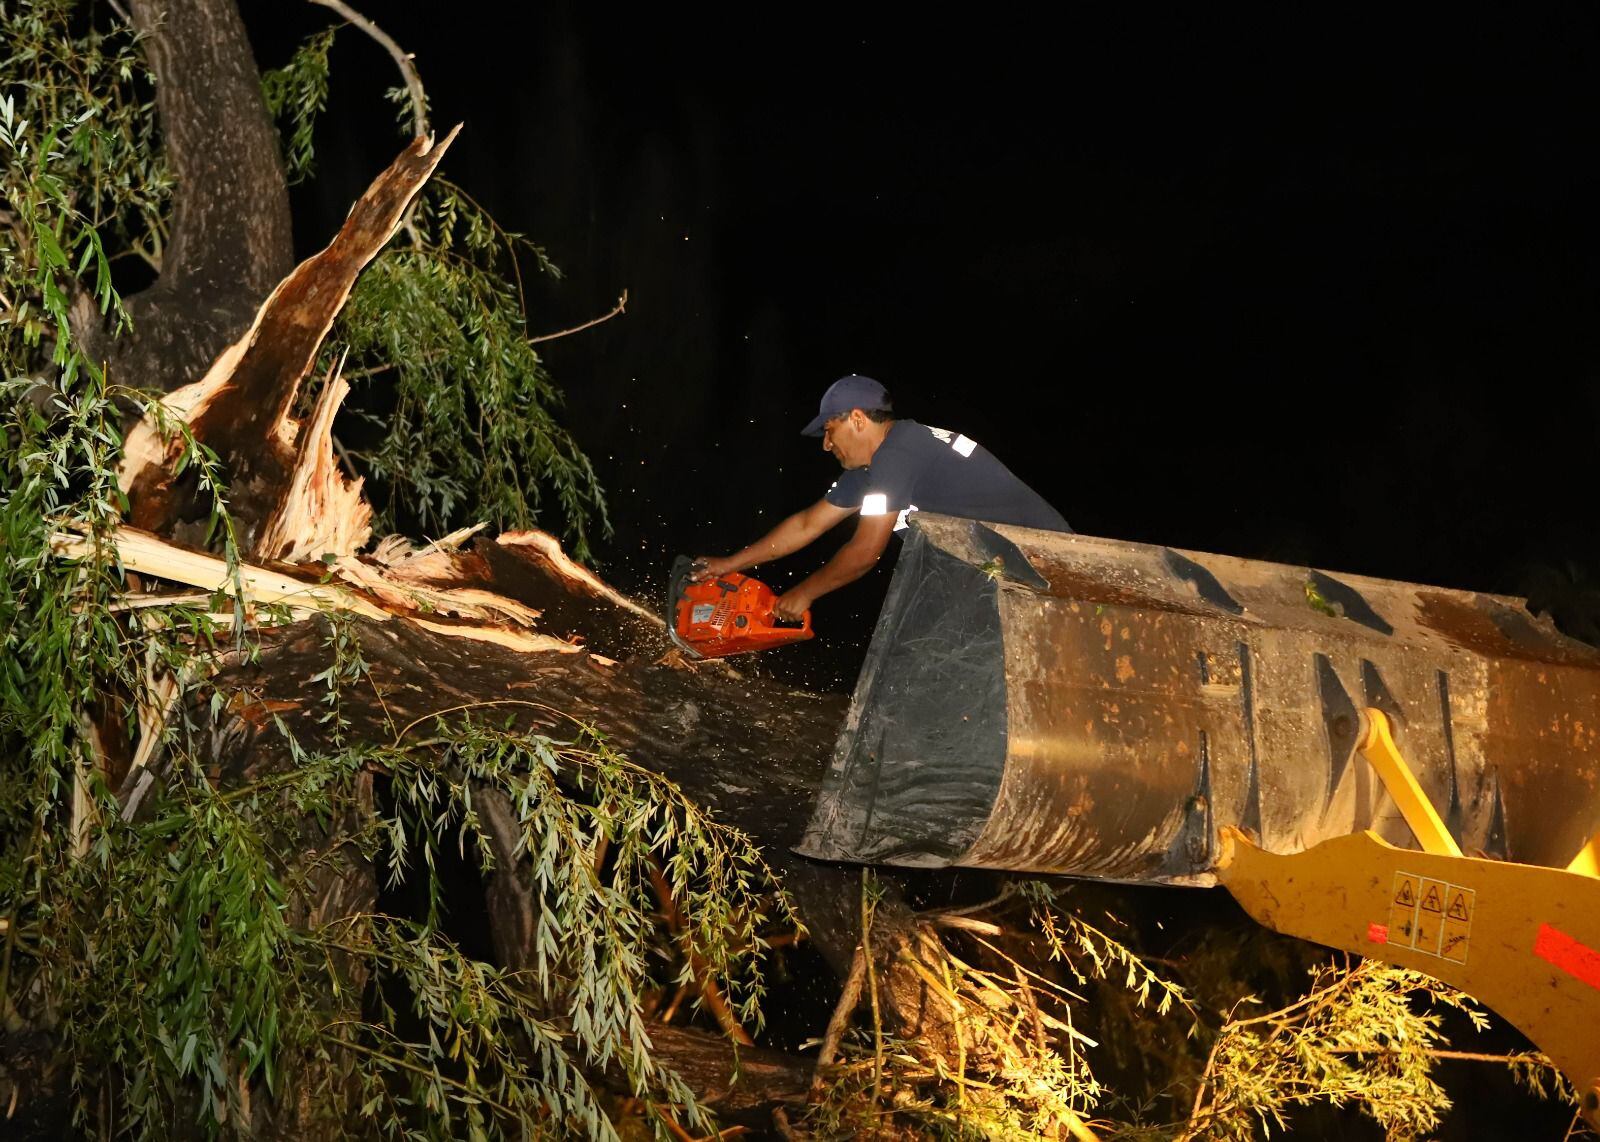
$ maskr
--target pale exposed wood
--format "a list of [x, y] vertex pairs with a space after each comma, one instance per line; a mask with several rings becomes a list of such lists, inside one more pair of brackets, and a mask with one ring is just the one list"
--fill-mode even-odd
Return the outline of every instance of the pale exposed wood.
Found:
[[168, 593], [126, 595], [108, 604], [106, 610], [113, 613], [169, 606], [191, 606], [205, 603], [211, 598], [209, 594], [202, 592]]
[[[181, 387], [164, 397], [160, 402], [169, 420], [189, 423], [208, 407], [227, 384], [245, 351], [254, 339], [266, 309], [263, 305], [242, 338], [224, 349], [201, 379]], [[181, 443], [160, 427], [161, 423], [157, 416], [145, 415], [127, 434], [118, 471], [119, 487], [125, 495], [147, 470], [165, 468], [173, 461]], [[286, 446], [292, 444], [292, 439], [283, 442]]]
[[336, 574], [375, 595], [390, 606], [413, 612], [441, 612], [480, 622], [507, 621], [524, 628], [532, 628], [541, 613], [537, 610], [492, 592], [476, 588], [441, 588], [406, 580], [402, 575], [404, 563], [384, 568], [353, 557], [346, 557], [332, 565]]
[[372, 509], [362, 496], [363, 479], [346, 477], [336, 460], [332, 440], [333, 420], [351, 386], [342, 376], [333, 375], [324, 386], [312, 418], [301, 432], [287, 491], [261, 530], [255, 549], [256, 557], [296, 562], [319, 558], [327, 554], [347, 556], [365, 545], [371, 534]]
[[470, 526], [458, 529], [419, 548], [413, 547], [410, 540], [400, 535], [385, 536], [375, 547], [370, 556], [376, 562], [392, 566], [406, 565], [414, 566], [426, 557], [438, 553], [449, 553], [458, 550], [466, 541], [487, 528], [487, 522], [481, 521]]
[[173, 706], [179, 696], [181, 679], [171, 674], [166, 674], [147, 685], [146, 693], [141, 695], [137, 710], [140, 735], [130, 767], [130, 773], [141, 769], [150, 762], [161, 742]]
[[587, 568], [571, 559], [553, 536], [540, 530], [510, 531], [501, 535], [497, 541], [502, 547], [518, 547], [536, 552], [540, 558], [554, 573], [582, 587], [589, 592], [631, 612], [659, 626], [664, 625], [660, 617], [616, 591]]
[[998, 925], [958, 914], [957, 913], [923, 913], [923, 918], [936, 926], [968, 931], [991, 936], [1000, 936], [1005, 930]]
[[[573, 653], [580, 649], [571, 642], [524, 630], [430, 620], [417, 615], [399, 615], [359, 592], [333, 584], [310, 582], [280, 571], [241, 562], [237, 568], [237, 582], [222, 558], [176, 546], [136, 528], [119, 528], [109, 540], [120, 563], [128, 569], [204, 589], [242, 597], [245, 602], [258, 605], [279, 603], [328, 611], [343, 611], [384, 622], [403, 617], [436, 633], [490, 643], [526, 653], [554, 652]], [[52, 549], [63, 558], [93, 557], [93, 542], [85, 536], [59, 531], [52, 539]], [[502, 600], [507, 614], [519, 607], [511, 600]], [[467, 601], [460, 606], [469, 609], [482, 604]]]
[[[300, 431], [292, 413], [300, 385], [360, 272], [393, 236], [408, 205], [436, 168], [459, 128], [441, 140], [417, 138], [372, 184], [355, 204], [333, 242], [284, 277], [257, 312], [248, 332], [222, 353], [203, 379], [176, 392], [164, 402], [167, 418], [186, 422], [195, 437], [216, 451], [230, 482], [230, 501], [243, 548], [255, 554], [266, 523], [282, 512], [294, 479]], [[148, 416], [131, 432], [119, 481], [130, 500], [130, 523], [170, 535], [205, 514], [204, 499], [172, 472], [182, 441], [160, 431], [156, 417]], [[286, 537], [279, 531], [272, 538], [280, 547]]]
[[80, 859], [88, 853], [91, 834], [98, 817], [96, 804], [90, 792], [90, 779], [94, 771], [100, 767], [99, 752], [96, 743], [97, 736], [91, 723], [85, 718], [85, 756], [76, 759], [73, 764], [73, 786], [69, 827], [70, 847], [74, 859]]
[[548, 636], [521, 632], [504, 628], [441, 623], [411, 615], [407, 620], [426, 629], [449, 636], [494, 644], [516, 651], [527, 653], [554, 651], [565, 653], [577, 653], [581, 648], [575, 644]]
[[[126, 568], [214, 592], [241, 594], [247, 601], [259, 604], [285, 603], [351, 612], [381, 621], [390, 617], [390, 613], [371, 601], [338, 586], [308, 582], [284, 573], [244, 563], [239, 564], [237, 585], [223, 558], [170, 544], [140, 529], [126, 527], [117, 529], [110, 541], [117, 559]], [[52, 549], [58, 555], [70, 558], [85, 558], [94, 556], [93, 542], [85, 536], [60, 531], [52, 539]]]
[[862, 989], [866, 976], [866, 958], [863, 950], [859, 945], [851, 962], [850, 970], [845, 980], [840, 998], [834, 1009], [826, 1029], [817, 1061], [817, 1068], [812, 1087], [813, 1094], [820, 1092], [824, 1084], [825, 1070], [832, 1065], [849, 1022], [859, 1003]]

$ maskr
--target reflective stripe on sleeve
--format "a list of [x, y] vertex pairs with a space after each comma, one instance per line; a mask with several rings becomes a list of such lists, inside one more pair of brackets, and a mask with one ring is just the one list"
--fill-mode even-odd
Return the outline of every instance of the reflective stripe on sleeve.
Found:
[[859, 513], [864, 516], [878, 516], [887, 514], [887, 495], [882, 493], [869, 493], [864, 496]]
[[970, 456], [977, 446], [975, 441], [972, 440], [964, 435], [958, 435], [951, 445], [952, 449], [965, 458]]

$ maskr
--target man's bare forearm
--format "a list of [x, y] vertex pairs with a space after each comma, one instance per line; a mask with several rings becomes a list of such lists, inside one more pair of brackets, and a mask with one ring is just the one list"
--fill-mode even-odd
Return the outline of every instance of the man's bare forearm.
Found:
[[795, 588], [796, 592], [813, 600], [859, 579], [872, 569], [878, 561], [879, 553], [846, 545], [837, 552], [820, 568], [805, 579]]
[[810, 543], [815, 537], [807, 526], [806, 513], [802, 511], [791, 515], [759, 539], [725, 559], [733, 566], [725, 567], [723, 571], [739, 571], [792, 554]]

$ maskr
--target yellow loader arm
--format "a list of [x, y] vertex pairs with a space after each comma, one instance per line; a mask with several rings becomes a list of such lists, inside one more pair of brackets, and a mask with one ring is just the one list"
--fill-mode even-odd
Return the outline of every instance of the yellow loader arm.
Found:
[[1596, 876], [1600, 837], [1591, 840], [1565, 869], [1464, 857], [1399, 755], [1382, 712], [1368, 709], [1360, 747], [1393, 796], [1425, 851], [1395, 848], [1369, 831], [1329, 840], [1291, 856], [1265, 852], [1237, 828], [1222, 829], [1217, 877], [1257, 922], [1276, 931], [1424, 972], [1475, 997], [1524, 1032], [1574, 1082], [1586, 1122], [1600, 1130], [1600, 880]]

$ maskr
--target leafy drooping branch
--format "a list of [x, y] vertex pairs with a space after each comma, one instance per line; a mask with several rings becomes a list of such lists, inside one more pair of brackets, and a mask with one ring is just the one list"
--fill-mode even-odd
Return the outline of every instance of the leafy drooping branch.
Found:
[[314, 130], [317, 118], [326, 108], [329, 94], [330, 72], [329, 54], [338, 28], [328, 28], [312, 34], [295, 52], [284, 66], [262, 72], [262, 89], [268, 112], [286, 128], [283, 147], [285, 174], [291, 186], [308, 178], [315, 172]]
[[[119, 1122], [157, 1133], [187, 1104], [216, 1126], [248, 1114], [251, 1083], [275, 1093], [292, 1084], [316, 1090], [315, 1114], [325, 1125], [445, 1138], [519, 1132], [531, 1137], [616, 1137], [593, 1075], [614, 1070], [633, 1095], [702, 1130], [711, 1126], [694, 1093], [650, 1054], [639, 1002], [670, 943], [654, 912], [650, 873], [657, 868], [693, 918], [682, 963], [714, 977], [743, 1020], [759, 1026], [762, 930], [769, 920], [793, 922], [781, 895], [775, 916], [762, 910], [771, 876], [748, 839], [709, 820], [667, 781], [633, 766], [581, 731], [570, 742], [461, 719], [429, 723], [427, 735], [307, 757], [295, 769], [226, 791], [214, 788], [179, 741], [179, 771], [140, 822], [109, 821], [55, 909], [64, 920], [97, 915], [92, 956], [39, 957], [32, 977], [58, 1012], [75, 1054], [81, 1116], [94, 1122], [102, 1106], [120, 1107]], [[496, 860], [474, 805], [484, 790], [498, 790], [515, 807], [539, 918], [536, 962], [522, 973], [501, 970], [464, 954], [432, 924], [360, 912], [308, 927], [291, 924], [322, 863], [346, 848], [387, 863], [392, 882], [420, 876], [431, 899], [438, 899], [437, 849], [451, 834], [487, 868]], [[310, 864], [293, 860], [301, 823], [310, 818], [330, 830], [331, 841]], [[56, 950], [75, 926], [43, 922], [29, 940]], [[376, 776], [387, 788], [377, 812], [358, 812], [363, 784]], [[333, 826], [343, 818], [356, 824], [342, 835]]]
[[1351, 968], [1331, 963], [1315, 969], [1310, 992], [1286, 1007], [1257, 1016], [1228, 1018], [1216, 1036], [1182, 1138], [1253, 1139], [1261, 1126], [1287, 1127], [1291, 1110], [1313, 1104], [1356, 1105], [1394, 1137], [1415, 1137], [1435, 1129], [1450, 1100], [1431, 1073], [1442, 1041], [1440, 1008], [1460, 1010], [1481, 1030], [1488, 1018], [1464, 995], [1420, 973], [1367, 960]]
[[[9, 377], [33, 369], [26, 347], [49, 343], [77, 292], [74, 279], [95, 265], [81, 260], [92, 245], [95, 258], [135, 255], [159, 269], [173, 184], [160, 150], [148, 71], [133, 30], [118, 21], [105, 26], [76, 19], [74, 0], [27, 0], [0, 6], [0, 282], [0, 361]], [[92, 290], [103, 314], [108, 298], [109, 274], [96, 273]], [[56, 278], [41, 277], [41, 268], [52, 261], [67, 272]], [[40, 293], [50, 286], [62, 290], [64, 306]], [[112, 252], [100, 251], [102, 239]]]
[[350, 450], [389, 493], [381, 512], [390, 523], [410, 517], [426, 531], [444, 531], [465, 518], [486, 519], [502, 527], [527, 527], [554, 508], [580, 558], [587, 558], [591, 519], [607, 530], [605, 503], [589, 460], [552, 414], [562, 400], [529, 340], [516, 261], [523, 254], [547, 272], [555, 272], [541, 250], [520, 236], [506, 233], [458, 187], [438, 178], [425, 189], [412, 219], [414, 239], [397, 238], [364, 273], [330, 336], [318, 373], [345, 357], [347, 378], [368, 383], [371, 400], [385, 409], [382, 419], [369, 415], [368, 423], [383, 432], [376, 446]]

